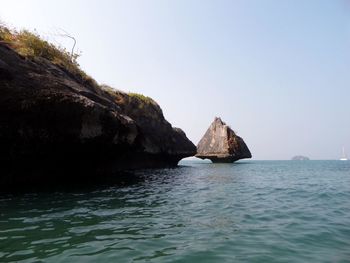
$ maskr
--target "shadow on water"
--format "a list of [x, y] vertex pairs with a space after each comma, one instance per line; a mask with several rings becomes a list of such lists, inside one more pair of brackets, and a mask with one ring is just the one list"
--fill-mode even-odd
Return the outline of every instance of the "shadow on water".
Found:
[[[163, 223], [158, 225], [154, 218], [162, 212], [169, 213], [168, 209], [164, 210], [168, 205], [172, 206], [172, 201], [165, 198], [174, 186], [182, 184], [184, 180], [195, 168], [186, 166], [180, 166], [175, 168], [161, 169], [149, 169], [118, 173], [118, 178], [94, 184], [90, 181], [80, 185], [60, 186], [58, 185], [54, 188], [36, 188], [40, 191], [0, 195], [0, 230], [2, 246], [0, 256], [6, 262], [14, 262], [18, 260], [48, 259], [58, 257], [64, 258], [67, 253], [72, 257], [76, 255], [98, 257], [101, 252], [115, 253], [115, 251], [128, 252], [133, 251], [133, 245], [166, 237], [164, 233], [159, 235], [160, 228], [164, 227], [163, 231], [169, 231], [168, 227], [181, 228], [179, 223], [173, 223], [172, 219], [176, 215], [164, 219]], [[175, 211], [181, 211], [181, 207], [173, 204]], [[15, 251], [23, 251], [23, 255], [18, 255]], [[88, 251], [84, 250], [84, 246], [90, 246]], [[16, 242], [13, 242], [13, 236], [17, 236]]]
[[164, 184], [171, 183], [175, 180], [177, 176], [187, 172], [184, 170], [195, 169], [195, 167], [184, 165], [178, 165], [180, 166], [170, 168], [144, 169], [125, 171], [121, 171], [113, 173], [103, 174], [87, 173], [89, 172], [79, 173], [69, 173], [49, 175], [45, 179], [41, 181], [37, 178], [33, 181], [23, 182], [4, 187], [0, 186], [0, 196], [11, 194], [41, 193], [62, 192], [91, 192], [105, 189], [111, 187], [121, 188], [126, 187], [135, 186], [139, 184], [166, 183]]
[[237, 166], [239, 166], [257, 164], [255, 161], [241, 161], [243, 160], [236, 162], [238, 161], [231, 163], [214, 163], [207, 159], [203, 160], [184, 160], [179, 163], [179, 166], [186, 166], [186, 167], [195, 165], [196, 166], [206, 167], [211, 168], [221, 167], [226, 168]]

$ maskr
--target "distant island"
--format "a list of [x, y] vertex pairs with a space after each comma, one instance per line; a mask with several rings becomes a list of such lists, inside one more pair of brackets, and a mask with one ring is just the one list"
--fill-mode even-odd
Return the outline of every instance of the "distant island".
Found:
[[294, 160], [302, 161], [306, 160], [310, 160], [310, 158], [305, 156], [299, 155], [295, 156], [291, 159]]

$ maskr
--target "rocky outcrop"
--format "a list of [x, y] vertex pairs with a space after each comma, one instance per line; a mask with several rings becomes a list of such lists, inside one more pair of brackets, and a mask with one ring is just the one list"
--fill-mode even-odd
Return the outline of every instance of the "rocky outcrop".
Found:
[[70, 180], [77, 177], [87, 180], [125, 169], [156, 167], [169, 167], [176, 166], [179, 160], [185, 157], [192, 156], [196, 153], [196, 148], [181, 129], [174, 128], [165, 119], [159, 105], [149, 98], [141, 96], [131, 95], [122, 92], [100, 87], [92, 81], [79, 79], [68, 71], [40, 57], [29, 59], [22, 57], [12, 49], [0, 42], [0, 162], [1, 166], [0, 179], [0, 186], [21, 183], [42, 182], [59, 180], [66, 176]]
[[198, 144], [196, 157], [203, 159], [210, 159], [212, 162], [217, 163], [221, 162], [224, 163], [238, 161], [236, 160], [247, 158], [251, 158], [252, 156], [247, 146], [241, 137], [237, 136], [233, 130], [228, 126], [219, 118], [215, 118], [215, 119], [208, 129], [203, 137]]

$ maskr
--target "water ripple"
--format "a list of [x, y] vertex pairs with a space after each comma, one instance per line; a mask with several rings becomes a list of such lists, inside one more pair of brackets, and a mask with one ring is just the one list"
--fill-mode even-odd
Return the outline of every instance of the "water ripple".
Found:
[[134, 175], [140, 179], [129, 185], [98, 188], [85, 191], [29, 194], [0, 196], [0, 262], [112, 262], [253, 262], [350, 262], [350, 205], [350, 165], [334, 161], [314, 162], [260, 162], [256, 161], [236, 164], [208, 164], [188, 162], [176, 169], [170, 169], [139, 171]]

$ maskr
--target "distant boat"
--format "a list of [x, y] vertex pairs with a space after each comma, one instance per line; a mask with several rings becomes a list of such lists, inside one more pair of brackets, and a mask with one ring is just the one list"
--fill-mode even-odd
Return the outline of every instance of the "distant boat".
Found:
[[345, 152], [345, 147], [342, 148], [343, 152], [342, 157], [339, 159], [342, 161], [347, 161], [348, 160], [347, 156]]

